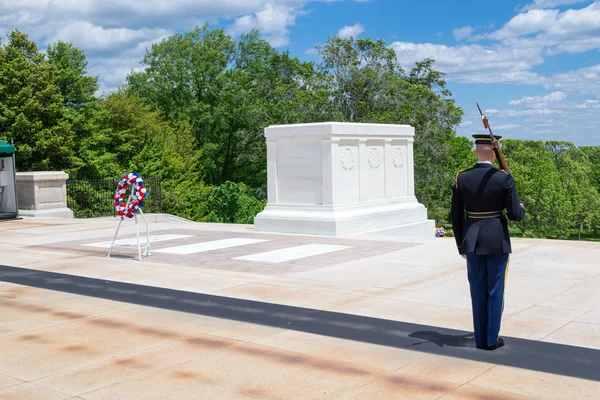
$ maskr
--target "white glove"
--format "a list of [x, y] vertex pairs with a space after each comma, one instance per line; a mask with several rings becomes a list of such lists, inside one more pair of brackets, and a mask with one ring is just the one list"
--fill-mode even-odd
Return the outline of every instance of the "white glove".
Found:
[[524, 209], [524, 206], [521, 202], [520, 207]]

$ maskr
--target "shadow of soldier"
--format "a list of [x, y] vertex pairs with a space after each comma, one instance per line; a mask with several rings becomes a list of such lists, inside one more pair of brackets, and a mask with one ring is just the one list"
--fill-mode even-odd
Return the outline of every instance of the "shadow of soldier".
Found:
[[440, 347], [448, 346], [453, 347], [475, 347], [473, 334], [457, 335], [448, 335], [433, 331], [417, 331], [409, 334], [409, 337], [424, 340], [410, 345], [411, 346], [415, 346], [427, 343], [433, 343]]

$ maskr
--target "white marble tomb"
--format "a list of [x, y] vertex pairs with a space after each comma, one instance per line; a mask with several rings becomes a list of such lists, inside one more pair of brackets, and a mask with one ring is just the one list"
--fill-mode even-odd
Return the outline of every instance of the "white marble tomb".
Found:
[[254, 222], [257, 231], [337, 236], [358, 233], [376, 233], [412, 236], [434, 236], [434, 221], [428, 220], [426, 208], [418, 202], [414, 194], [414, 171], [413, 150], [414, 128], [407, 125], [340, 123], [321, 123], [271, 126], [265, 129], [268, 161], [268, 203], [264, 211], [258, 214]]

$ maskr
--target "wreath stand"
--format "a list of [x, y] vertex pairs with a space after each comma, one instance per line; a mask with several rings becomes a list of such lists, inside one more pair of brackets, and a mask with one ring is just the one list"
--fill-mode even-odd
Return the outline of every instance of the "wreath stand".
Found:
[[[138, 254], [138, 260], [141, 261], [142, 259], [142, 247], [140, 243], [140, 239], [138, 218], [137, 214], [140, 213], [145, 224], [146, 228], [146, 244], [144, 250], [144, 256], [148, 257], [151, 255], [150, 250], [150, 237], [149, 226], [141, 207], [137, 208], [133, 218], [135, 222], [136, 233]], [[125, 217], [121, 214], [119, 221], [115, 234], [108, 253], [107, 257], [110, 258], [113, 248], [130, 248], [130, 246], [124, 245], [115, 245], [120, 228], [121, 224]], [[133, 196], [134, 188], [128, 198], [127, 203], [130, 203]]]

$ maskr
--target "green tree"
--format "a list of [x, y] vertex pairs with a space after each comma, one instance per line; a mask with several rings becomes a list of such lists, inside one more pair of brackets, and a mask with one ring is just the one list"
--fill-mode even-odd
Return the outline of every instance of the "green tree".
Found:
[[566, 192], [561, 182], [561, 178], [551, 153], [543, 141], [503, 140], [503, 152], [516, 183], [518, 195], [525, 207], [526, 215], [523, 221], [515, 224], [520, 229], [524, 236], [539, 237], [544, 237], [558, 232], [564, 234], [570, 226], [570, 203]]
[[14, 138], [17, 154], [16, 161], [18, 170], [68, 170], [73, 164], [75, 155], [74, 146], [74, 133], [71, 125], [62, 112], [63, 99], [54, 79], [55, 66], [46, 60], [43, 54], [39, 52], [36, 44], [28, 39], [27, 35], [14, 29], [8, 36], [7, 45], [0, 45], [0, 138], [5, 139]]
[[[600, 192], [600, 146], [585, 146], [580, 148], [581, 150], [588, 160], [590, 167], [591, 165], [590, 178], [593, 186], [599, 194]], [[590, 205], [591, 210], [592, 208], [593, 213], [590, 221], [590, 225], [593, 231], [594, 237], [596, 238], [600, 237], [600, 201]]]
[[600, 202], [600, 198], [597, 190], [593, 185], [593, 168], [588, 158], [583, 151], [570, 142], [550, 141], [545, 144], [552, 155], [570, 204], [569, 213], [572, 226], [568, 228], [576, 226], [578, 230], [578, 239], [580, 239], [585, 225], [590, 225], [595, 217], [596, 211], [596, 205]]
[[451, 170], [460, 171], [472, 167], [477, 162], [477, 158], [474, 152], [474, 147], [472, 139], [462, 136], [456, 136], [452, 138], [450, 145], [450, 157], [452, 165]]
[[590, 172], [590, 178], [593, 185], [596, 189], [600, 191], [600, 146], [585, 146], [580, 148], [582, 152], [587, 158], [589, 163], [593, 167]]
[[55, 66], [54, 80], [60, 91], [65, 105], [71, 107], [81, 107], [87, 103], [94, 100], [94, 94], [99, 88], [98, 81], [98, 77], [87, 76], [87, 60], [84, 51], [74, 46], [69, 42], [59, 41], [48, 46], [47, 53], [49, 61]]
[[97, 178], [99, 163], [96, 162], [92, 144], [97, 143], [99, 152], [103, 153], [104, 138], [110, 136], [110, 129], [105, 125], [106, 113], [102, 99], [94, 96], [99, 87], [97, 77], [87, 76], [87, 59], [84, 52], [68, 42], [58, 41], [48, 47], [48, 59], [55, 67], [54, 80], [60, 91], [63, 99], [62, 115], [70, 122], [74, 132], [75, 142], [79, 144], [75, 149], [76, 155], [73, 160], [73, 164], [69, 171], [70, 177], [74, 179]]
[[322, 74], [330, 73], [330, 78], [326, 80], [333, 108], [330, 113], [333, 120], [374, 123], [407, 124], [415, 127], [416, 136], [414, 144], [415, 190], [416, 196], [428, 209], [429, 217], [443, 222], [447, 221], [451, 195], [450, 189], [459, 165], [453, 157], [452, 152], [462, 145], [458, 141], [454, 150], [455, 127], [461, 122], [462, 110], [456, 106], [446, 86], [442, 73], [433, 69], [433, 60], [428, 59], [417, 63], [407, 76], [398, 62], [394, 52], [383, 40], [330, 38], [320, 50], [323, 61], [319, 68]]
[[249, 194], [247, 186], [241, 183], [226, 182], [212, 190], [208, 198], [207, 206], [208, 212], [208, 221], [212, 222], [227, 223], [231, 223], [252, 224], [256, 215], [263, 210], [266, 203], [264, 200], [259, 200]]
[[[235, 177], [229, 176], [233, 167], [232, 162], [237, 158], [235, 134], [244, 132], [243, 121], [249, 117], [240, 111], [240, 107], [245, 101], [243, 89], [238, 83], [240, 79], [231, 67], [235, 57], [235, 42], [221, 30], [210, 30], [205, 26], [183, 34], [175, 34], [152, 46], [143, 59], [143, 63], [147, 66], [144, 71], [132, 74], [128, 77], [129, 89], [154, 109], [163, 111], [169, 120], [185, 119], [190, 121], [195, 136], [205, 155], [204, 164], [207, 181], [213, 185]], [[250, 155], [256, 153], [256, 148], [245, 148]], [[254, 116], [261, 119], [261, 110], [257, 109]]]
[[319, 50], [322, 58], [321, 71], [330, 74], [328, 81], [330, 86], [329, 91], [333, 108], [333, 116], [337, 119], [350, 122], [363, 122], [383, 112], [388, 111], [391, 99], [399, 94], [399, 84], [404, 71], [397, 61], [394, 51], [387, 46], [383, 40], [361, 39], [330, 37]]
[[110, 94], [104, 103], [105, 111], [104, 125], [108, 128], [109, 134], [98, 137], [92, 136], [84, 145], [90, 152], [89, 164], [93, 165], [99, 176], [119, 176], [125, 172], [139, 172], [144, 177], [156, 176], [160, 178], [163, 191], [163, 211], [198, 221], [207, 213], [205, 205], [210, 188], [204, 186], [202, 179], [201, 152], [198, 148], [190, 125], [183, 119], [173, 122], [166, 121], [161, 112], [152, 110], [133, 95], [122, 91]]

